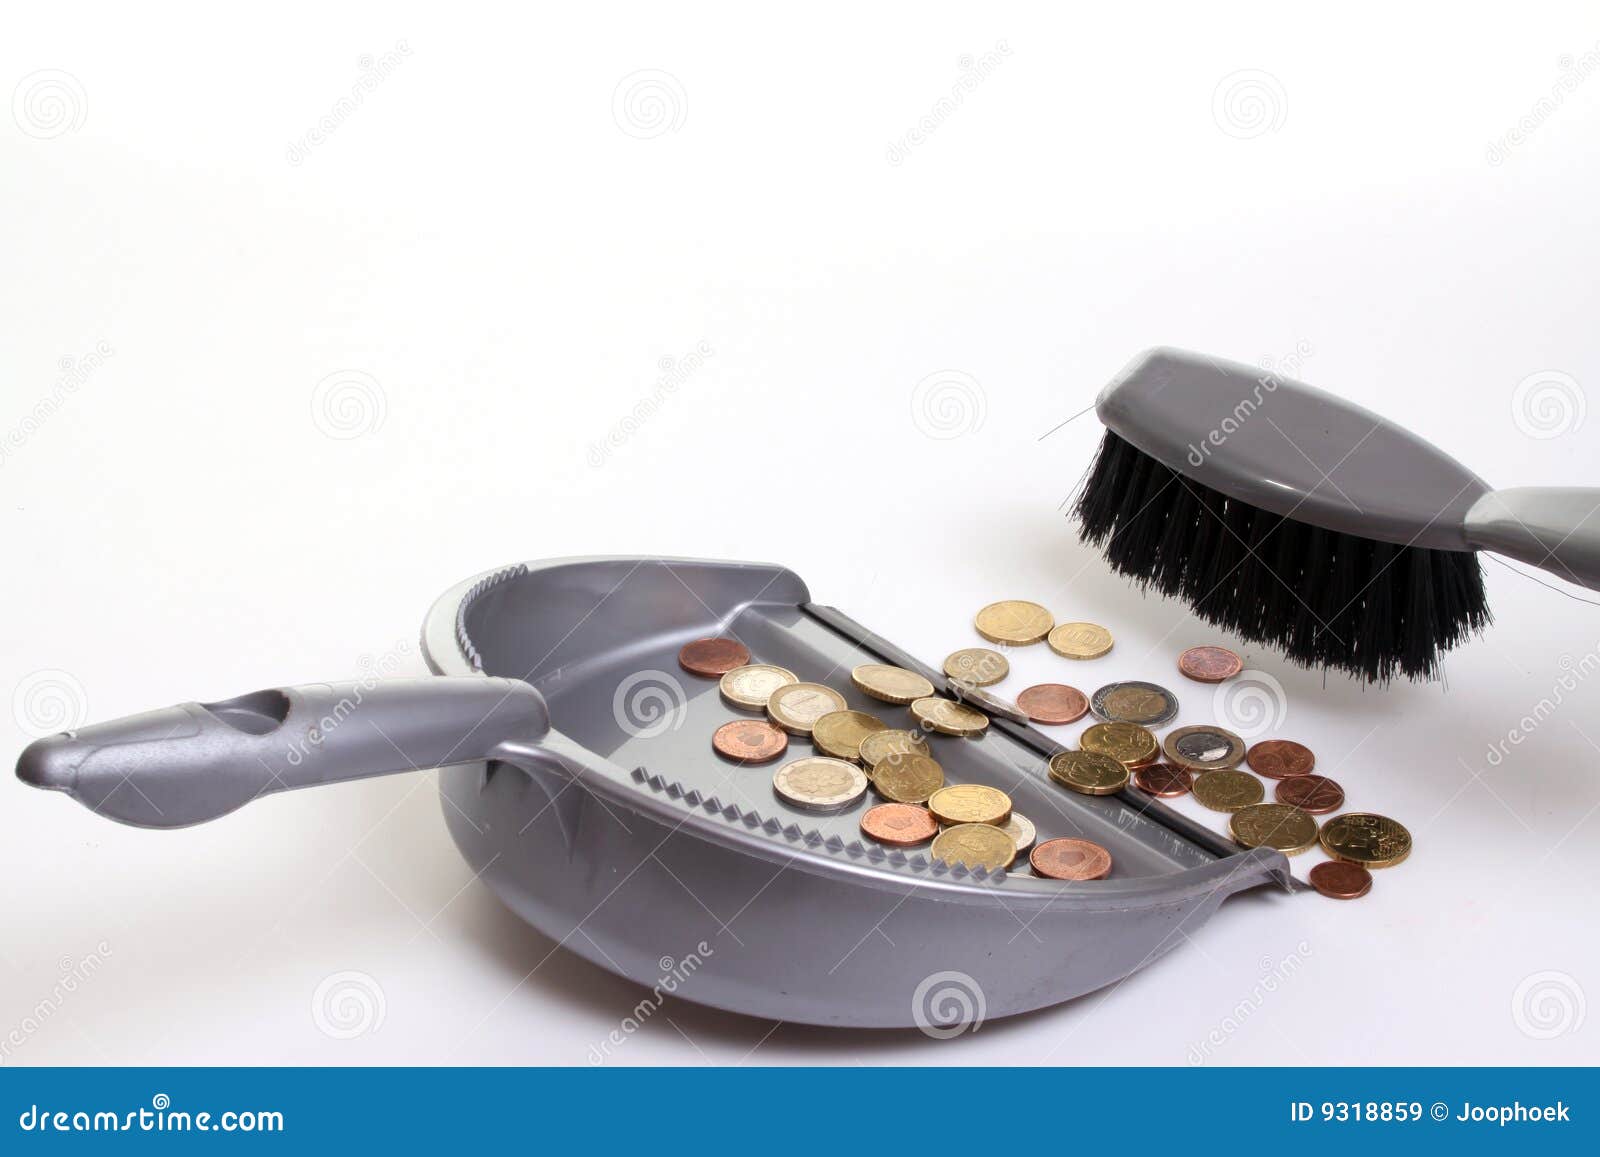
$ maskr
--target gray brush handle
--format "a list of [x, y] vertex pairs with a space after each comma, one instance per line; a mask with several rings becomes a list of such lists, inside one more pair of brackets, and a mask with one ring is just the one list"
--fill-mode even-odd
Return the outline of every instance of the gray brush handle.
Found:
[[35, 786], [62, 791], [103, 816], [137, 826], [171, 829], [217, 818], [264, 794], [320, 784], [498, 758], [524, 764], [550, 727], [546, 704], [534, 686], [516, 679], [454, 676], [376, 682], [308, 685], [259, 691], [217, 703], [186, 703], [39, 739], [24, 750], [17, 763], [17, 777]]
[[1466, 539], [1475, 549], [1491, 551], [1545, 570], [1561, 578], [1591, 589], [1600, 589], [1600, 489], [1569, 487], [1527, 487], [1490, 491], [1475, 502], [1464, 517]]

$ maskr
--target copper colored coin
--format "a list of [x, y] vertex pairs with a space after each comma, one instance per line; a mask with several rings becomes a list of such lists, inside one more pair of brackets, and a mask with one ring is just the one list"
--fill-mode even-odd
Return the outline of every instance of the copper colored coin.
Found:
[[869, 808], [861, 817], [860, 826], [863, 833], [878, 842], [894, 846], [911, 846], [929, 841], [939, 832], [939, 824], [927, 808], [899, 803], [886, 803]]
[[1029, 687], [1019, 693], [1015, 704], [1034, 722], [1053, 725], [1070, 723], [1084, 716], [1089, 708], [1088, 698], [1080, 691], [1064, 684], [1047, 683]]
[[767, 762], [783, 754], [788, 747], [788, 735], [780, 728], [763, 720], [736, 720], [719, 727], [713, 735], [713, 746], [717, 752], [738, 762], [750, 764]]
[[1267, 778], [1281, 779], [1308, 774], [1315, 766], [1315, 756], [1310, 749], [1299, 743], [1287, 740], [1267, 740], [1251, 745], [1246, 755], [1246, 761], [1251, 770]]
[[1312, 814], [1327, 814], [1335, 811], [1344, 805], [1345, 794], [1338, 783], [1321, 775], [1305, 775], [1281, 780], [1275, 787], [1274, 797], [1277, 802], [1290, 805]]
[[1056, 838], [1039, 844], [1030, 852], [1029, 860], [1036, 874], [1052, 879], [1078, 881], [1102, 879], [1109, 874], [1112, 862], [1109, 852], [1101, 846], [1090, 841], [1073, 838]]
[[1155, 763], [1134, 770], [1132, 780], [1135, 787], [1148, 794], [1161, 797], [1174, 797], [1187, 794], [1192, 788], [1192, 774], [1186, 769], [1169, 763]]
[[1354, 899], [1366, 895], [1372, 885], [1372, 877], [1369, 871], [1361, 865], [1339, 861], [1329, 861], [1315, 865], [1308, 874], [1309, 881], [1315, 890], [1324, 896], [1337, 899]]
[[708, 637], [695, 640], [687, 644], [679, 652], [679, 662], [682, 667], [693, 674], [717, 678], [734, 669], [748, 664], [751, 657], [749, 649], [736, 639], [724, 637]]
[[1239, 656], [1228, 649], [1216, 646], [1196, 646], [1185, 651], [1179, 656], [1178, 665], [1181, 674], [1197, 681], [1208, 683], [1220, 683], [1236, 675], [1242, 670], [1243, 664]]

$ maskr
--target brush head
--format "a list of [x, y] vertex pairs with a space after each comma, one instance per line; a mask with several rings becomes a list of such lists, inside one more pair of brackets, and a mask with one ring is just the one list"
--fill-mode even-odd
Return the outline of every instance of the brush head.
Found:
[[1442, 654], [1488, 623], [1481, 569], [1467, 532], [1467, 511], [1491, 488], [1458, 462], [1419, 437], [1353, 403], [1267, 370], [1165, 348], [1141, 354], [1102, 392], [1095, 409], [1108, 431], [1074, 508], [1084, 540], [1102, 549], [1115, 570], [1163, 593], [1184, 598], [1203, 620], [1278, 649], [1302, 665], [1343, 669], [1367, 681], [1435, 678]]

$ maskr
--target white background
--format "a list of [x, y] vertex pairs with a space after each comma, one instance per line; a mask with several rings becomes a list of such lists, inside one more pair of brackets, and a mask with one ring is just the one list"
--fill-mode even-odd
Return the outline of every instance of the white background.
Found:
[[[0, 745], [9, 761], [56, 706], [71, 723], [278, 684], [352, 677], [385, 655], [421, 674], [415, 629], [433, 596], [465, 575], [515, 560], [597, 552], [778, 560], [800, 571], [814, 593], [928, 660], [974, 642], [969, 616], [992, 598], [1027, 597], [1116, 631], [1117, 650], [1091, 667], [1026, 652], [1002, 694], [1041, 679], [1157, 678], [1184, 696], [1183, 723], [1211, 718], [1211, 694], [1172, 670], [1182, 647], [1218, 639], [1172, 602], [1140, 598], [1077, 543], [1058, 506], [1085, 469], [1100, 430], [1087, 415], [1041, 441], [1140, 348], [1166, 342], [1250, 362], [1308, 351], [1300, 374], [1417, 429], [1499, 485], [1594, 482], [1600, 415], [1582, 412], [1600, 381], [1596, 338], [1600, 19], [1591, 4], [1525, 4], [1493, 15], [1350, 4], [1321, 20], [1258, 6], [828, 6], [538, 13], [519, 7], [281, 4], [262, 16], [57, 3], [12, 12], [0, 49], [0, 89], [50, 89], [65, 102], [0, 110], [0, 483], [6, 564], [0, 575]], [[1594, 882], [1600, 874], [1600, 681], [1580, 683], [1499, 767], [1486, 754], [1600, 642], [1600, 610], [1488, 563], [1496, 626], [1448, 663], [1448, 685], [1364, 689], [1245, 650], [1288, 697], [1280, 734], [1306, 741], [1355, 806], [1392, 814], [1414, 830], [1417, 853], [1357, 904], [1262, 893], [1233, 900], [1190, 942], [1113, 990], [939, 1043], [916, 1033], [823, 1032], [670, 1004], [607, 1063], [1023, 1063], [1594, 1062], [1600, 1025]], [[0, 1031], [6, 1063], [583, 1063], [644, 992], [560, 951], [526, 928], [469, 878], [426, 774], [274, 797], [187, 832], [132, 831], [7, 779], [0, 786]], [[384, 1007], [347, 1040], [320, 1031], [312, 1003], [324, 979], [351, 970], [373, 978]], [[644, 419], [607, 444], [662, 373], [704, 341], [714, 353]], [[909, 151], [903, 138], [999, 44], [1010, 53]], [[332, 112], [385, 52], [399, 61], [347, 117]], [[655, 109], [615, 98], [654, 70]], [[93, 977], [59, 994], [60, 971], [94, 955]], [[1533, 374], [1545, 406], [1513, 412], [1518, 386]], [[290, 163], [291, 147], [330, 115], [338, 124]], [[1261, 984], [1292, 953], [1292, 978]]]

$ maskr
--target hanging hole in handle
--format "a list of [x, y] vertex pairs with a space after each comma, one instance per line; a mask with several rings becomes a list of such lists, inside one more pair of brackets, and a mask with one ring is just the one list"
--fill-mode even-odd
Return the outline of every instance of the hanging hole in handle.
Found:
[[225, 723], [239, 731], [254, 735], [268, 734], [280, 726], [286, 719], [290, 704], [286, 695], [278, 689], [268, 689], [246, 694], [214, 703], [206, 703], [200, 705]]

